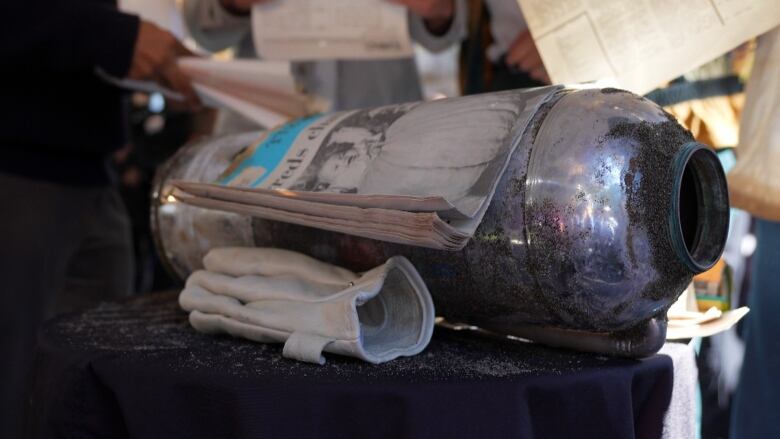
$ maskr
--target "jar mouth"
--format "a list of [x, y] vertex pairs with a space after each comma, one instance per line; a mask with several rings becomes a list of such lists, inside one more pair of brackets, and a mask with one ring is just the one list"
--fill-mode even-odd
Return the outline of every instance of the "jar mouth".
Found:
[[729, 211], [728, 192], [725, 174], [716, 154], [706, 146], [695, 142], [691, 142], [684, 145], [674, 158], [673, 165], [674, 179], [670, 212], [669, 211], [671, 242], [678, 259], [695, 273], [700, 273], [709, 269], [718, 261], [724, 249], [729, 227]]

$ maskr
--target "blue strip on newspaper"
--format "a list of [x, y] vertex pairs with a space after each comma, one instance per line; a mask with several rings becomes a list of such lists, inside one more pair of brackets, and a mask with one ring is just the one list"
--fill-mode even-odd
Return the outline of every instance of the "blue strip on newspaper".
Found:
[[274, 170], [284, 158], [298, 136], [311, 123], [322, 116], [316, 115], [290, 122], [271, 132], [262, 140], [253, 153], [242, 161], [233, 172], [219, 180], [219, 184], [228, 185], [242, 175], [258, 176], [248, 184], [244, 182], [241, 186], [258, 187]]

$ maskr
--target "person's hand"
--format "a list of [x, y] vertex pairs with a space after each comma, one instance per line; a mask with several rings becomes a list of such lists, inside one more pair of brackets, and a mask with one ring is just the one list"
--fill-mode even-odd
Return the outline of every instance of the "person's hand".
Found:
[[540, 55], [537, 49], [530, 32], [526, 29], [519, 34], [508, 50], [505, 63], [527, 73], [531, 78], [549, 85], [551, 82]]
[[178, 68], [177, 57], [192, 55], [172, 34], [147, 21], [141, 21], [138, 32], [130, 68], [127, 76], [131, 79], [142, 80], [153, 80], [182, 94], [190, 106], [197, 106], [199, 101], [189, 78]]
[[219, 0], [222, 7], [226, 10], [237, 15], [243, 15], [248, 14], [252, 6], [256, 4], [260, 4], [268, 2], [272, 0]]
[[429, 30], [433, 33], [437, 34], [446, 32], [452, 21], [455, 11], [454, 0], [387, 0], [406, 7], [413, 13], [424, 19]]

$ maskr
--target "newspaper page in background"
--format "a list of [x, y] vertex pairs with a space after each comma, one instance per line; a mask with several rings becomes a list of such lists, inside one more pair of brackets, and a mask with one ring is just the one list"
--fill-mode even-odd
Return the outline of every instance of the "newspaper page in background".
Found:
[[255, 5], [252, 10], [252, 29], [255, 48], [260, 56], [265, 59], [298, 61], [303, 60], [334, 59], [383, 59], [409, 57], [413, 54], [408, 28], [406, 8], [381, 0], [284, 0]]
[[285, 61], [250, 60], [244, 59], [225, 61], [193, 57], [185, 57], [178, 60], [179, 67], [192, 79], [194, 87], [204, 105], [216, 108], [228, 108], [265, 127], [274, 127], [293, 119], [321, 112], [330, 106], [327, 101], [317, 96], [302, 93], [298, 88], [291, 72], [290, 63]]
[[643, 94], [723, 54], [744, 42], [780, 24], [780, 2], [774, 0], [518, 0], [547, 70], [554, 83], [584, 82], [602, 79], [613, 80], [621, 87], [639, 94]]

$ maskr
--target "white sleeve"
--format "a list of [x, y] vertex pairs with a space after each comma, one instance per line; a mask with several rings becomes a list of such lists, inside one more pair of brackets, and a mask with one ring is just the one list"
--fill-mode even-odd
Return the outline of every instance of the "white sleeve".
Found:
[[466, 37], [467, 31], [467, 13], [466, 0], [454, 0], [454, 16], [449, 28], [443, 35], [434, 35], [427, 27], [422, 18], [410, 12], [409, 15], [409, 25], [411, 37], [418, 43], [427, 49], [432, 52], [439, 52], [461, 42]]
[[219, 0], [185, 0], [183, 10], [184, 19], [191, 35], [200, 46], [210, 51], [219, 51], [231, 47], [236, 46], [247, 36], [251, 29], [249, 16], [237, 16], [224, 9]]

